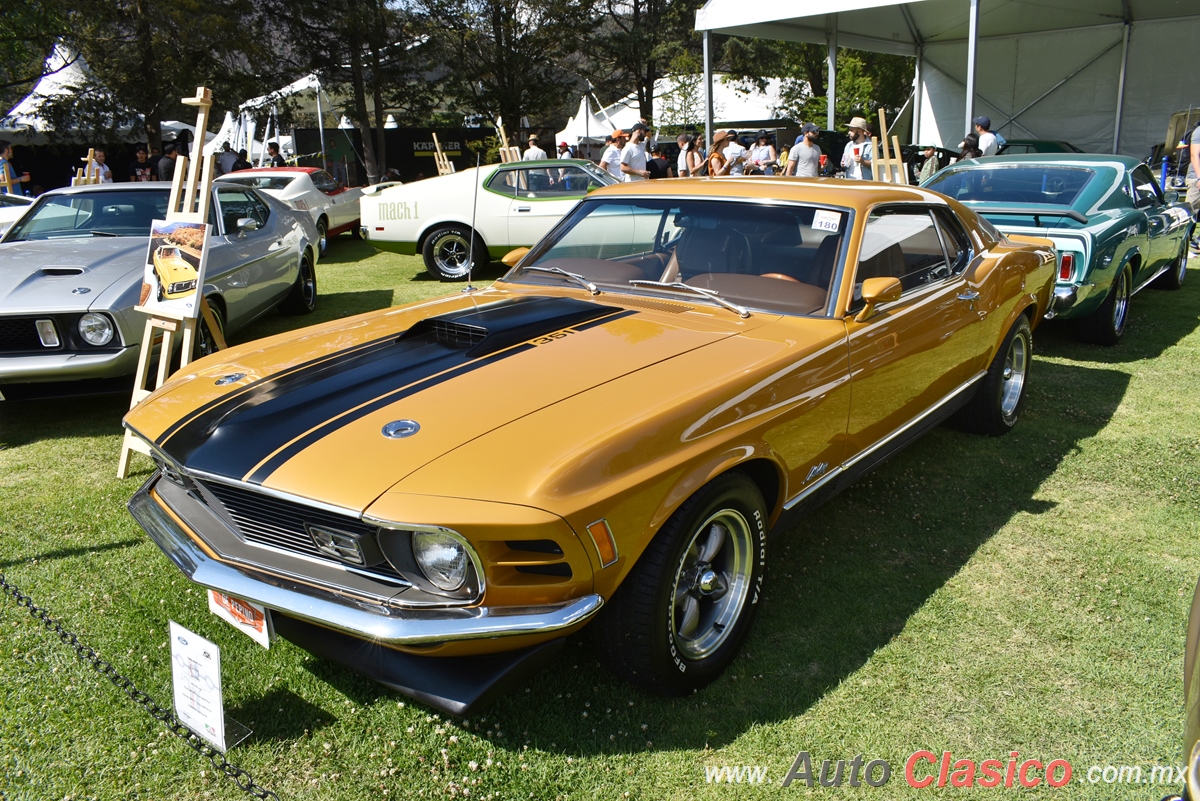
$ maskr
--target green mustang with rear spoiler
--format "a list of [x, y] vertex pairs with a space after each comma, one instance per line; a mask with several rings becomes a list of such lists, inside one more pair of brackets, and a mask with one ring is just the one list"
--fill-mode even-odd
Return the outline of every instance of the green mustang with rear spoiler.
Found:
[[1046, 316], [1075, 321], [1079, 335], [1085, 340], [1108, 345], [1115, 344], [1124, 333], [1131, 296], [1148, 285], [1177, 290], [1186, 276], [1187, 245], [1194, 222], [1187, 206], [1165, 196], [1148, 167], [1130, 157], [1087, 154], [1036, 154], [985, 158], [959, 162], [936, 173], [924, 186], [963, 202], [1003, 232], [1037, 235], [1052, 240], [1058, 252], [1058, 274], [1052, 306]]

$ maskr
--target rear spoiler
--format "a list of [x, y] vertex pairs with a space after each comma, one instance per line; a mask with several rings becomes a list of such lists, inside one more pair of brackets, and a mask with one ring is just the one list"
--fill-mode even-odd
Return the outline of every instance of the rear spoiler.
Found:
[[1049, 207], [1036, 209], [1013, 207], [979, 207], [969, 206], [975, 213], [985, 217], [998, 216], [1013, 216], [1034, 217], [1035, 226], [1040, 226], [1039, 217], [1064, 217], [1072, 219], [1082, 224], [1088, 224], [1088, 218], [1076, 210], [1064, 207]]

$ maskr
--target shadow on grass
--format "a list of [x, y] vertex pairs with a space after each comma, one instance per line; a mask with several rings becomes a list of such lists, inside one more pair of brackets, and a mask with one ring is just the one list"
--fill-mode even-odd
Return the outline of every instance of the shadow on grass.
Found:
[[1128, 387], [1129, 376], [1123, 372], [1044, 363], [1034, 364], [1025, 416], [1010, 436], [991, 440], [940, 427], [818, 510], [781, 520], [773, 531], [765, 601], [742, 653], [719, 680], [693, 696], [675, 699], [657, 698], [632, 689], [601, 669], [583, 642], [586, 632], [575, 638], [553, 664], [487, 713], [509, 732], [527, 731], [538, 747], [569, 753], [618, 753], [654, 749], [690, 749], [727, 744], [756, 725], [799, 716], [861, 667], [904, 628], [910, 617], [969, 560], [976, 550], [1019, 513], [1042, 514], [1052, 507], [1034, 498], [1040, 486], [1077, 447], [1105, 427]]
[[1116, 346], [1099, 346], [1077, 340], [1074, 321], [1050, 321], [1038, 328], [1037, 345], [1041, 352], [1049, 355], [1107, 364], [1117, 364], [1153, 359], [1200, 327], [1200, 271], [1194, 262], [1183, 285], [1178, 291], [1165, 291], [1148, 286], [1133, 297], [1129, 306], [1129, 318], [1124, 336]]
[[17, 556], [0, 562], [0, 569], [32, 561], [43, 562], [86, 555], [105, 551], [128, 548], [144, 544], [147, 540], [141, 539], [130, 539], [121, 541], [80, 548], [62, 549], [29, 556]]
[[253, 730], [253, 741], [273, 740], [283, 741], [296, 739], [311, 731], [328, 724], [331, 720], [324, 710], [284, 688], [275, 688], [258, 698], [243, 702], [227, 710], [228, 716]]

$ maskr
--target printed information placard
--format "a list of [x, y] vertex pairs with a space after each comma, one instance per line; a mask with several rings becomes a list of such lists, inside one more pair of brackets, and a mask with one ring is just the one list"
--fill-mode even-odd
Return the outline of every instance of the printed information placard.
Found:
[[168, 621], [172, 660], [173, 691], [175, 714], [183, 724], [223, 753], [226, 749], [219, 648], [212, 642], [190, 631], [173, 621]]

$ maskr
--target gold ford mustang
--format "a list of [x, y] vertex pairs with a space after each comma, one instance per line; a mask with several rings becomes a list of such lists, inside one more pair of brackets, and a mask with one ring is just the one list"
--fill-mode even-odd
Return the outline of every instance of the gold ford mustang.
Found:
[[745, 638], [761, 595], [772, 524], [785, 509], [826, 497], [952, 414], [977, 432], [999, 436], [1016, 424], [1026, 394], [1034, 327], [1046, 311], [1054, 280], [1055, 252], [1046, 240], [1005, 236], [957, 202], [921, 189], [856, 182], [740, 178], [645, 182], [602, 188], [586, 198], [532, 250], [509, 254], [515, 267], [489, 289], [375, 312], [232, 348], [194, 363], [129, 413], [124, 424], [149, 445], [160, 468], [130, 502], [131, 512], [172, 561], [199, 585], [264, 607], [276, 633], [439, 708], [466, 714], [548, 660], [566, 636], [588, 625], [599, 658], [619, 675], [651, 691], [681, 695], [717, 679]]

